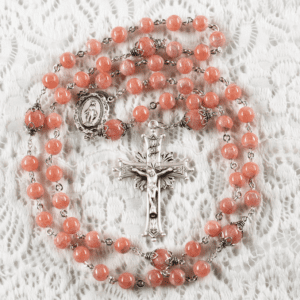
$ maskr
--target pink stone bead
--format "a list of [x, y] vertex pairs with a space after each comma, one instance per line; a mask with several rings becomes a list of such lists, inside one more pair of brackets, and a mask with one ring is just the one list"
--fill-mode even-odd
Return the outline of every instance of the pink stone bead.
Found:
[[60, 209], [66, 209], [68, 206], [70, 202], [69, 196], [62, 192], [55, 193], [52, 199], [52, 203], [55, 208]]
[[205, 233], [210, 236], [213, 237], [215, 237], [219, 235], [222, 229], [221, 225], [216, 221], [214, 220], [212, 220], [207, 222], [204, 228]]
[[44, 195], [44, 190], [43, 186], [39, 183], [31, 183], [27, 188], [27, 195], [32, 199], [38, 199]]
[[166, 23], [166, 27], [171, 31], [176, 31], [180, 29], [182, 24], [182, 21], [180, 17], [176, 15], [171, 15], [171, 16], [167, 18]]
[[203, 44], [198, 44], [200, 45], [197, 45], [194, 51], [194, 55], [197, 60], [199, 61], [203, 61], [207, 60], [210, 56], [210, 50], [208, 46]]
[[112, 140], [116, 140], [120, 139], [124, 132], [124, 128], [123, 128], [121, 120], [113, 119], [108, 121], [105, 124], [105, 128], [107, 129], [106, 133], [107, 137], [111, 139]]
[[55, 238], [54, 239], [54, 243], [56, 247], [60, 249], [64, 249], [68, 247], [70, 245], [71, 241], [71, 236], [68, 234], [64, 232], [59, 232]]
[[188, 242], [185, 246], [185, 252], [188, 256], [192, 257], [196, 257], [196, 256], [200, 255], [201, 251], [201, 247], [200, 244], [194, 241], [192, 241]]
[[172, 41], [167, 45], [166, 50], [167, 55], [171, 58], [175, 58], [181, 55], [183, 50], [182, 44], [176, 41]]
[[220, 210], [225, 214], [231, 214], [235, 212], [237, 208], [237, 204], [236, 203], [233, 199], [229, 198], [224, 198], [220, 203]]
[[59, 83], [59, 79], [57, 75], [54, 73], [48, 73], [44, 75], [42, 79], [42, 82], [45, 87], [49, 89], [53, 89], [57, 87]]
[[139, 39], [138, 45], [138, 49], [141, 49], [142, 51], [142, 56], [147, 57], [149, 57], [155, 54], [156, 50], [156, 48], [153, 40], [148, 37], [143, 37]]
[[33, 127], [38, 128], [44, 125], [45, 119], [45, 117], [43, 113], [39, 110], [34, 111], [29, 110], [25, 115], [25, 123], [28, 127], [33, 128]]
[[73, 257], [75, 261], [79, 263], [83, 263], [87, 261], [88, 260], [90, 256], [90, 252], [89, 252], [88, 248], [87, 248], [83, 246], [79, 246], [75, 248], [73, 252]]
[[62, 178], [63, 174], [63, 173], [60, 167], [53, 165], [55, 166], [50, 166], [46, 171], [46, 175], [47, 179], [51, 181], [52, 182], [57, 182]]
[[193, 21], [192, 26], [193, 24], [194, 29], [200, 32], [205, 30], [208, 26], [208, 19], [204, 16], [198, 15], [200, 16], [196, 16]]
[[235, 187], [239, 187], [240, 188], [244, 186], [246, 182], [246, 180], [244, 176], [241, 172], [235, 172], [231, 174], [230, 174], [229, 178], [229, 182], [231, 186]]
[[160, 285], [163, 281], [163, 276], [159, 270], [153, 269], [148, 272], [146, 276], [146, 283], [151, 287], [156, 287]]
[[158, 270], [163, 270], [167, 267], [166, 260], [170, 258], [171, 256], [169, 252], [165, 249], [158, 249], [154, 251], [157, 255], [152, 261], [155, 268], [160, 269]]
[[108, 73], [103, 73], [101, 72], [96, 76], [95, 81], [99, 89], [106, 89], [111, 86], [112, 82], [112, 78], [110, 74]]
[[45, 228], [51, 225], [53, 221], [53, 217], [52, 216], [49, 212], [43, 211], [36, 216], [36, 221], [37, 225], [41, 227], [41, 228]]
[[238, 117], [241, 122], [246, 123], [252, 122], [255, 116], [254, 110], [252, 108], [248, 107], [244, 107], [240, 109], [238, 113]]
[[122, 254], [127, 253], [130, 249], [131, 245], [131, 241], [130, 243], [129, 239], [123, 237], [118, 239], [117, 239], [115, 243], [114, 242], [114, 247], [116, 251]]
[[109, 275], [109, 270], [107, 266], [102, 264], [97, 264], [99, 265], [96, 265], [93, 271], [93, 277], [98, 281], [103, 281], [107, 279]]
[[60, 115], [56, 113], [51, 113], [46, 117], [45, 122], [46, 125], [48, 127], [46, 128], [53, 129], [60, 127], [62, 123], [62, 119]]
[[199, 130], [203, 128], [204, 127], [203, 123], [204, 125], [205, 120], [203, 116], [199, 113], [198, 109], [194, 109], [196, 110], [190, 110], [186, 115], [186, 120], [188, 121], [187, 125], [194, 130]]
[[90, 78], [88, 74], [84, 72], [81, 71], [76, 73], [73, 80], [76, 85], [81, 88], [85, 88], [89, 86], [90, 82]]
[[161, 56], [157, 55], [152, 55], [148, 60], [147, 65], [150, 70], [155, 72], [159, 71], [163, 68], [164, 64], [164, 60]]
[[135, 120], [135, 121], [140, 122], [145, 122], [149, 117], [149, 111], [147, 107], [143, 106], [138, 106], [134, 108], [133, 112], [133, 116]]
[[112, 62], [111, 62], [110, 58], [102, 56], [103, 57], [98, 58], [98, 60], [96, 62], [96, 67], [99, 72], [108, 73], [110, 72], [112, 66]]
[[71, 68], [75, 65], [76, 61], [76, 56], [73, 54], [69, 52], [67, 52], [63, 53], [60, 57], [60, 64], [65, 68]]
[[28, 155], [24, 157], [21, 162], [21, 167], [26, 171], [31, 172], [37, 170], [38, 166], [38, 159], [34, 156]]
[[193, 91], [194, 85], [192, 80], [188, 78], [183, 78], [179, 80], [178, 79], [177, 88], [178, 92], [185, 95], [189, 94]]
[[195, 94], [192, 94], [188, 96], [186, 100], [186, 105], [189, 110], [199, 109], [202, 104], [203, 100], [199, 95]]
[[143, 90], [143, 84], [141, 80], [137, 78], [132, 78], [127, 82], [126, 86], [126, 90], [131, 94], [135, 94], [133, 95], [140, 94]]
[[163, 74], [159, 72], [155, 72], [150, 76], [149, 81], [150, 86], [154, 89], [161, 89], [165, 87], [166, 85], [166, 78]]
[[56, 155], [60, 152], [62, 148], [62, 144], [59, 140], [55, 139], [52, 139], [48, 141], [45, 146], [45, 149], [47, 153], [52, 155]]
[[140, 29], [142, 33], [149, 33], [153, 31], [154, 29], [154, 21], [153, 23], [152, 19], [148, 18], [142, 18], [140, 21]]
[[90, 248], [99, 248], [101, 246], [101, 242], [99, 234], [97, 231], [91, 231], [87, 233], [85, 237], [85, 244]]
[[69, 102], [71, 100], [72, 96], [70, 91], [64, 88], [57, 88], [55, 92], [54, 97], [57, 103], [61, 104], [65, 104]]
[[118, 281], [119, 286], [123, 289], [128, 289], [133, 288], [135, 283], [135, 279], [134, 276], [130, 273], [127, 272], [123, 273], [119, 276]]
[[247, 192], [246, 193], [244, 196], [244, 201], [245, 205], [249, 206], [250, 207], [256, 207], [260, 205], [261, 201], [261, 197], [260, 193], [254, 190], [251, 190]]
[[68, 233], [69, 234], [73, 234], [77, 233], [80, 229], [80, 223], [77, 218], [73, 217], [67, 217], [63, 223], [63, 228], [64, 232]]
[[221, 116], [219, 116], [216, 121], [216, 127], [219, 132], [223, 132], [227, 131], [231, 129], [233, 125], [233, 121], [232, 120], [229, 116], [223, 115]]
[[220, 71], [216, 68], [212, 67], [208, 67], [205, 71], [204, 76], [205, 81], [207, 81], [209, 83], [214, 83], [218, 81], [220, 77]]
[[191, 59], [187, 58], [181, 58], [177, 61], [177, 65], [176, 66], [178, 71], [182, 74], [187, 74], [191, 72], [193, 67], [193, 63]]
[[247, 164], [246, 162], [242, 168], [242, 172], [245, 178], [250, 179], [251, 179], [257, 176], [259, 172], [259, 168], [257, 164], [253, 162], [248, 162]]
[[255, 149], [257, 147], [258, 143], [258, 139], [256, 135], [253, 133], [249, 132], [245, 134], [244, 134], [242, 138], [242, 144], [244, 148]]
[[102, 49], [102, 47], [101, 42], [95, 39], [91, 39], [89, 40], [88, 40], [86, 44], [87, 54], [92, 55], [97, 55], [101, 53]]
[[224, 34], [222, 32], [218, 31], [214, 31], [210, 36], [209, 38], [210, 44], [214, 47], [220, 47], [224, 46], [226, 42], [226, 38]]
[[128, 34], [126, 29], [124, 27], [118, 26], [119, 27], [115, 27], [112, 31], [111, 34], [111, 38], [112, 38], [114, 42], [119, 43], [121, 43], [125, 41], [127, 37]]
[[129, 76], [134, 74], [135, 72], [135, 64], [132, 60], [128, 59], [124, 60], [120, 65], [120, 70], [121, 74], [126, 75], [124, 76]]
[[238, 99], [236, 98], [240, 98], [242, 93], [241, 90], [241, 88], [235, 84], [230, 84], [226, 87], [225, 92], [225, 96], [227, 99], [232, 101]]
[[228, 225], [224, 226], [221, 233], [221, 237], [225, 239], [228, 239], [228, 242], [231, 242], [232, 244], [236, 244], [242, 239], [242, 235], [243, 236], [241, 231], [239, 231], [236, 225]]
[[206, 276], [210, 273], [210, 265], [209, 263], [205, 261], [199, 260], [194, 264], [193, 269], [194, 274], [199, 277], [202, 278]]
[[175, 97], [170, 93], [166, 92], [162, 94], [161, 94], [159, 98], [159, 103], [161, 107], [161, 108], [166, 110], [171, 109], [175, 106], [176, 102]]
[[221, 151], [222, 155], [225, 159], [236, 159], [238, 155], [238, 150], [237, 146], [232, 143], [228, 143], [223, 146]]
[[203, 105], [207, 108], [216, 108], [219, 104], [219, 98], [217, 94], [213, 92], [210, 92], [206, 93], [203, 99]]
[[170, 283], [175, 286], [179, 286], [183, 284], [184, 284], [185, 280], [185, 272], [183, 270], [179, 269], [174, 269], [170, 272], [169, 281]]

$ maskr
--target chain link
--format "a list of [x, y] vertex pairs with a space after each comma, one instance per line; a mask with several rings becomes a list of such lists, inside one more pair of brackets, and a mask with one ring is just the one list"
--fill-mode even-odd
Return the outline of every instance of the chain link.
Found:
[[215, 24], [209, 24], [208, 27], [209, 28], [214, 31], [219, 31], [219, 27]]

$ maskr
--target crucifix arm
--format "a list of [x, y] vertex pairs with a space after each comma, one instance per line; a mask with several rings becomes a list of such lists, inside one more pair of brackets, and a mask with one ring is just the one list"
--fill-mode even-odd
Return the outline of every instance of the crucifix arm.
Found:
[[132, 168], [131, 171], [134, 172], [135, 172], [142, 176], [146, 176], [148, 175], [144, 172], [143, 172], [136, 168]]
[[158, 173], [157, 172], [157, 176], [160, 176], [165, 174], [165, 173], [173, 171], [173, 168], [169, 167], [171, 168], [168, 168]]

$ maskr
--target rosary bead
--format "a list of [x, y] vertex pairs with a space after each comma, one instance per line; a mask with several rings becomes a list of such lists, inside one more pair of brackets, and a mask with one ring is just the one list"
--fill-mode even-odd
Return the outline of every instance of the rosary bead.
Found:
[[218, 106], [219, 104], [219, 98], [217, 94], [213, 92], [207, 92], [203, 98], [203, 106], [207, 108], [214, 108]]
[[242, 232], [238, 230], [237, 226], [235, 225], [227, 225], [225, 226], [224, 226], [221, 233], [221, 237], [225, 239], [228, 239], [229, 243], [231, 241], [232, 244], [237, 244], [242, 238]]
[[111, 37], [115, 43], [121, 43], [125, 41], [127, 37], [128, 34], [126, 29], [123, 27], [119, 26], [114, 28], [113, 29], [111, 33]]
[[109, 270], [107, 266], [102, 264], [97, 264], [99, 265], [96, 265], [93, 271], [93, 277], [98, 281], [103, 281], [107, 279], [109, 275]]
[[224, 34], [222, 32], [218, 31], [214, 31], [210, 36], [209, 38], [210, 44], [214, 47], [220, 47], [224, 46], [226, 42], [226, 38]]
[[242, 138], [242, 144], [244, 148], [255, 149], [257, 147], [258, 143], [258, 139], [256, 135], [253, 133], [249, 132], [245, 134], [244, 134]]
[[36, 216], [36, 221], [37, 225], [41, 227], [41, 228], [45, 228], [50, 226], [51, 225], [53, 221], [53, 217], [52, 216], [49, 212], [43, 211]]
[[158, 249], [154, 251], [156, 253], [156, 257], [153, 259], [152, 260], [154, 267], [160, 270], [164, 270], [167, 266], [166, 260], [170, 258], [171, 256], [169, 252], [165, 249]]
[[120, 139], [124, 132], [124, 129], [121, 121], [116, 119], [114, 119], [107, 121], [104, 126], [107, 130], [106, 131], [106, 136], [112, 140], [116, 140]]
[[53, 129], [60, 127], [62, 123], [62, 119], [60, 115], [56, 113], [51, 113], [46, 117], [45, 122], [46, 125], [48, 127], [46, 128]]
[[176, 41], [172, 41], [167, 45], [166, 50], [167, 55], [171, 58], [175, 58], [181, 55], [183, 51], [183, 49], [182, 44]]
[[55, 165], [54, 166], [50, 166], [46, 171], [46, 175], [47, 179], [51, 181], [52, 182], [57, 182], [62, 178], [63, 174], [61, 168]]
[[238, 117], [240, 121], [244, 123], [248, 123], [253, 121], [255, 115], [253, 109], [249, 107], [244, 107], [240, 109], [238, 113]]
[[159, 71], [163, 68], [164, 64], [164, 59], [159, 55], [152, 55], [148, 60], [147, 65], [150, 70], [155, 72]]
[[89, 86], [90, 82], [90, 78], [88, 74], [84, 72], [80, 71], [81, 72], [77, 72], [74, 77], [74, 82], [77, 86], [81, 88], [85, 88]]
[[241, 88], [235, 84], [230, 84], [226, 87], [225, 92], [225, 96], [228, 100], [232, 100], [232, 101], [237, 99], [241, 97], [242, 91], [241, 93]]
[[70, 245], [71, 241], [71, 236], [68, 234], [64, 232], [59, 232], [55, 238], [54, 239], [54, 243], [56, 247], [60, 249], [64, 249], [68, 247]]
[[98, 88], [102, 89], [106, 89], [111, 86], [112, 82], [112, 78], [110, 74], [108, 73], [103, 73], [101, 72], [96, 76], [95, 81], [98, 87]]
[[223, 115], [221, 116], [219, 116], [216, 121], [216, 127], [219, 132], [223, 132], [227, 131], [231, 129], [233, 125], [233, 121], [232, 120], [229, 116]]
[[246, 192], [244, 196], [244, 201], [245, 205], [249, 206], [250, 207], [255, 207], [259, 206], [261, 201], [261, 197], [260, 193], [254, 190], [249, 190], [251, 191]]
[[90, 257], [90, 253], [88, 249], [86, 247], [82, 246], [79, 246], [75, 248], [73, 253], [73, 257], [76, 262], [82, 263], [86, 262], [89, 258]]
[[184, 284], [185, 280], [185, 272], [183, 270], [179, 269], [174, 269], [170, 272], [169, 281], [170, 283], [175, 286], [179, 286], [183, 284]]
[[246, 182], [246, 180], [244, 176], [241, 172], [235, 172], [231, 174], [230, 174], [229, 178], [229, 182], [231, 186], [235, 187], [239, 187], [240, 188], [244, 186]]
[[203, 44], [198, 44], [200, 45], [197, 45], [194, 51], [194, 55], [197, 60], [199, 61], [203, 61], [207, 60], [210, 56], [210, 50], [208, 46]]
[[25, 115], [25, 123], [28, 127], [33, 128], [33, 127], [38, 128], [44, 125], [45, 119], [45, 117], [43, 113], [39, 110], [33, 111], [29, 110]]
[[75, 65], [76, 61], [76, 56], [73, 54], [69, 52], [67, 52], [63, 53], [60, 57], [60, 64], [65, 68], [71, 68]]
[[61, 104], [65, 104], [69, 102], [71, 100], [72, 96], [70, 91], [64, 88], [57, 88], [55, 92], [54, 97], [57, 103]]
[[73, 217], [67, 217], [63, 223], [63, 228], [64, 232], [68, 233], [69, 234], [73, 234], [77, 233], [80, 229], [80, 223], [77, 218]]
[[188, 242], [185, 246], [185, 252], [188, 256], [192, 257], [196, 257], [196, 256], [200, 255], [201, 251], [201, 247], [200, 244], [194, 241], [192, 241]]
[[210, 236], [213, 237], [215, 237], [219, 235], [222, 229], [221, 225], [217, 221], [213, 220], [207, 222], [204, 228], [205, 233]]
[[210, 264], [208, 262], [201, 260], [200, 260], [196, 262], [193, 267], [193, 271], [195, 275], [202, 278], [206, 276], [210, 273]]
[[119, 286], [123, 289], [128, 289], [133, 288], [135, 283], [135, 279], [134, 276], [130, 273], [127, 272], [123, 273], [119, 276], [118, 281]]
[[52, 203], [55, 208], [60, 209], [66, 209], [68, 206], [70, 202], [68, 195], [62, 192], [55, 193], [52, 199]]
[[126, 87], [126, 89], [129, 93], [134, 95], [139, 94], [143, 91], [143, 84], [141, 80], [137, 78], [132, 78], [127, 82]]
[[238, 155], [238, 149], [236, 145], [232, 143], [228, 143], [223, 146], [221, 151], [222, 155], [225, 159], [236, 159]]
[[32, 199], [37, 199], [41, 198], [44, 194], [44, 190], [43, 186], [39, 183], [35, 183], [37, 182], [30, 184], [27, 188], [27, 195]]
[[147, 107], [143, 106], [138, 106], [134, 108], [133, 112], [133, 116], [135, 120], [135, 121], [140, 122], [145, 122], [149, 117], [149, 111]]
[[101, 53], [102, 49], [102, 47], [101, 42], [95, 39], [91, 39], [89, 40], [88, 40], [86, 44], [87, 54], [92, 55], [97, 55]]
[[182, 24], [182, 21], [180, 17], [176, 15], [171, 15], [171, 16], [167, 18], [166, 23], [166, 27], [171, 31], [176, 31], [180, 29]]
[[193, 67], [193, 63], [191, 59], [187, 58], [183, 57], [185, 58], [181, 58], [177, 61], [177, 65], [176, 66], [178, 71], [182, 74], [187, 74], [191, 72]]
[[246, 177], [247, 179], [251, 179], [257, 176], [259, 172], [259, 168], [257, 164], [253, 162], [249, 162], [245, 164], [244, 165], [242, 168], [242, 172], [245, 178]]
[[112, 66], [112, 62], [111, 62], [110, 58], [103, 56], [99, 58], [98, 59], [96, 62], [96, 67], [99, 72], [108, 73], [110, 72]]
[[151, 287], [155, 287], [160, 286], [163, 281], [163, 276], [159, 270], [153, 269], [148, 272], [146, 276], [146, 283]]
[[155, 54], [156, 50], [155, 44], [153, 40], [148, 37], [142, 37], [141, 39], [140, 37], [138, 44], [138, 48], [142, 50], [142, 56], [147, 57], [149, 57]]
[[149, 33], [153, 31], [154, 29], [154, 21], [153, 23], [152, 19], [148, 18], [142, 18], [140, 21], [140, 29], [142, 33]]
[[208, 26], [208, 19], [204, 16], [198, 15], [200, 16], [196, 16], [193, 21], [192, 26], [193, 24], [194, 29], [200, 32], [205, 30]]
[[235, 212], [237, 208], [237, 204], [236, 203], [233, 199], [229, 198], [224, 198], [220, 203], [220, 210], [225, 214], [231, 214]]
[[97, 231], [91, 231], [87, 233], [85, 237], [85, 244], [90, 248], [99, 248], [101, 246], [101, 242], [99, 234]]
[[199, 95], [195, 94], [192, 94], [188, 96], [186, 100], [186, 105], [189, 110], [199, 109], [202, 104], [203, 100]]
[[175, 97], [170, 93], [166, 92], [162, 94], [161, 94], [159, 98], [159, 103], [161, 107], [161, 108], [166, 110], [171, 109], [175, 106], [176, 102]]
[[195, 110], [190, 110], [187, 114], [186, 112], [186, 117], [187, 125], [194, 130], [198, 130], [202, 129], [205, 125], [204, 124], [205, 120], [203, 116], [199, 113], [198, 109], [193, 109]]
[[42, 82], [45, 87], [49, 89], [53, 89], [57, 87], [59, 83], [59, 79], [57, 75], [54, 73], [48, 73], [44, 75], [42, 79]]
[[149, 83], [153, 89], [161, 89], [165, 87], [166, 85], [166, 78], [163, 74], [159, 72], [156, 72], [152, 74], [149, 79]]
[[134, 74], [135, 72], [135, 64], [132, 60], [128, 59], [124, 60], [120, 65], [120, 70], [121, 74], [126, 75], [124, 76], [129, 76]]
[[178, 92], [185, 95], [189, 94], [193, 91], [194, 85], [192, 80], [188, 78], [183, 78], [179, 80], [178, 79], [177, 88]]
[[34, 156], [28, 155], [24, 157], [21, 162], [21, 166], [23, 169], [24, 170], [30, 172], [35, 171], [38, 167], [38, 159]]
[[205, 81], [207, 81], [209, 83], [214, 83], [218, 81], [220, 77], [220, 72], [217, 68], [213, 67], [209, 67], [205, 70], [204, 77]]
[[126, 238], [122, 237], [122, 238], [117, 239], [114, 244], [114, 247], [116, 251], [122, 254], [126, 253], [130, 250], [131, 244], [131, 242]]
[[45, 146], [45, 149], [47, 153], [52, 155], [56, 155], [60, 152], [62, 148], [62, 144], [59, 140], [55, 139], [52, 139], [48, 141]]

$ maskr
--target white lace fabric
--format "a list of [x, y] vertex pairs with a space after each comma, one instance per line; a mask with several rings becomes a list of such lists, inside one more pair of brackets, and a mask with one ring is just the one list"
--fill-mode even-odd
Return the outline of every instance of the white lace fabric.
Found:
[[[240, 299], [298, 299], [300, 276], [300, 207], [298, 203], [300, 198], [300, 141], [299, 60], [300, 56], [299, 1], [143, 1], [139, 0], [83, 1], [0, 1], [0, 93], [1, 99], [0, 166], [0, 299]], [[97, 282], [88, 269], [72, 260], [72, 250], [58, 250], [53, 243], [53, 239], [35, 224], [36, 204], [25, 195], [30, 178], [20, 167], [21, 159], [26, 155], [28, 136], [23, 130], [24, 113], [33, 104], [42, 87], [41, 79], [59, 60], [60, 54], [67, 51], [75, 53], [83, 49], [87, 39], [108, 37], [112, 28], [119, 25], [127, 27], [138, 24], [140, 17], [165, 18], [176, 13], [184, 20], [190, 16], [205, 15], [225, 33], [227, 40], [223, 53], [212, 57], [199, 65], [204, 68], [208, 65], [219, 67], [223, 77], [241, 86], [245, 98], [256, 113], [253, 131], [259, 138], [259, 146], [255, 153], [254, 161], [260, 166], [260, 173], [255, 182], [263, 198], [261, 206], [246, 225], [242, 242], [221, 252], [213, 262], [211, 274], [205, 278], [177, 288], [167, 285], [154, 289], [146, 287], [142, 289], [122, 290], [116, 285]], [[202, 239], [206, 221], [214, 219], [220, 199], [231, 196], [228, 180], [230, 165], [221, 157], [222, 134], [218, 133], [212, 120], [206, 130], [196, 132], [178, 128], [168, 132], [163, 146], [166, 152], [174, 152], [177, 159], [187, 157], [195, 170], [188, 181], [177, 180], [174, 190], [162, 191], [163, 227], [168, 235], [154, 244], [142, 235], [145, 223], [146, 194], [133, 188], [133, 179], [118, 181], [112, 170], [119, 158], [133, 159], [135, 152], [144, 151], [141, 134], [146, 132], [146, 125], [134, 127], [124, 138], [115, 142], [98, 138], [91, 142], [84, 141], [82, 133], [76, 130], [73, 119], [77, 88], [74, 89], [71, 103], [56, 107], [64, 119], [60, 139], [63, 144], [63, 152], [53, 159], [64, 170], [63, 187], [72, 200], [67, 214], [77, 217], [81, 223], [81, 233], [97, 229], [103, 239], [125, 236], [144, 253], [164, 246], [179, 257], [187, 241]], [[104, 245], [98, 251], [92, 251], [91, 262], [107, 264], [114, 278], [126, 270], [142, 280], [151, 267], [149, 263], [131, 252], [122, 256]], [[44, 207], [54, 215], [54, 232], [62, 230], [62, 219], [50, 201], [55, 189], [45, 178], [45, 142], [54, 135], [52, 131], [44, 130], [33, 138], [33, 154], [38, 157], [40, 164], [36, 177], [45, 187]], [[145, 105], [157, 100], [161, 92], [149, 89], [140, 96], [128, 95], [118, 100], [113, 107], [111, 117], [129, 121], [134, 107], [140, 104]], [[156, 27], [153, 37], [180, 41], [185, 48], [192, 49], [201, 42], [207, 43], [210, 30], [198, 34], [190, 25], [178, 32], [165, 31], [164, 26]], [[241, 168], [248, 154], [240, 147], [241, 135], [247, 131], [237, 118], [239, 104], [226, 101], [222, 95], [221, 103], [236, 125], [230, 135], [241, 151], [237, 162]], [[103, 46], [103, 55], [115, 56], [128, 52], [142, 34], [136, 32], [130, 35], [126, 44]], [[59, 74], [62, 86], [71, 81], [74, 73], [79, 70], [85, 70], [95, 65], [96, 58], [84, 57], [71, 71], [61, 70]], [[178, 105], [178, 109], [162, 112], [159, 108], [151, 113], [151, 117], [170, 124], [184, 115], [184, 105]], [[224, 95], [224, 87], [221, 83], [210, 85], [205, 84], [202, 75], [188, 74], [197, 83], [194, 87]], [[240, 200], [238, 211], [233, 215], [222, 220], [222, 224], [239, 220], [247, 211]], [[46, 115], [53, 100], [53, 92], [48, 90], [41, 103]], [[207, 259], [217, 243], [203, 245], [200, 259]], [[121, 78], [113, 79], [113, 86], [107, 90], [113, 95], [117, 87], [123, 88], [126, 81]], [[167, 77], [182, 77], [171, 67], [164, 67], [163, 72]], [[150, 73], [145, 68], [140, 68], [135, 76], [145, 80]], [[194, 259], [187, 259], [187, 265], [183, 267], [189, 275]], [[169, 86], [164, 90], [176, 93], [173, 87]]]

